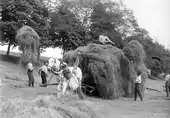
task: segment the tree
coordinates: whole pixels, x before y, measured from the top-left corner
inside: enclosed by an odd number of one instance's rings
[[[132,40],[138,40],[143,46],[144,47],[147,58],[146,59],[146,63],[147,67],[156,73],[159,73],[163,71],[165,72],[169,70],[170,65],[167,64],[169,64],[170,54],[168,50],[167,50],[161,45],[155,42],[153,42],[153,38],[149,36],[149,32],[145,29],[140,27],[139,26],[135,17],[132,10],[127,8],[123,1],[121,0],[116,1],[110,0],[71,0],[73,1],[67,0],[46,0],[44,1],[48,1],[47,7],[48,5],[52,5],[47,8],[56,13],[60,13],[57,11],[61,10],[61,6],[63,5],[67,8],[65,18],[60,14],[56,15],[56,19],[53,21],[60,23],[61,20],[56,20],[57,19],[62,16],[62,19],[65,19],[67,15],[71,13],[73,18],[79,22],[80,23],[79,28],[80,26],[83,28],[83,32],[87,35],[83,38],[81,38],[82,45],[84,45],[88,43],[88,42],[92,42],[98,39],[99,34],[104,34],[108,35],[111,40],[115,42],[116,42],[116,46],[121,48],[122,47],[126,44]],[[56,45],[53,46],[57,46],[63,42],[65,44],[69,44],[68,35],[69,34],[64,31],[68,31],[71,32],[68,27],[72,26],[65,22],[61,25],[51,25],[51,36]],[[155,56],[157,56],[162,59],[162,62],[157,66],[153,67],[157,62],[151,58]],[[76,35],[80,34],[74,29]],[[73,44],[69,45],[74,48],[77,46],[72,46]],[[77,42],[76,38],[74,38],[74,42],[76,40]],[[67,50],[71,49],[73,48],[69,48]],[[70,23],[73,24],[75,23]],[[65,37],[64,39],[62,38]]]
[[[83,27],[81,23],[75,16],[68,8],[67,4],[64,4],[59,7],[58,11],[57,11],[52,14],[51,23],[51,40],[53,41],[54,47],[62,45],[62,48],[65,50],[75,49],[79,46],[87,44],[86,43],[86,37],[87,35],[85,27]]]
[[[47,7],[49,4],[49,9],[52,11],[58,12],[61,6],[66,6],[69,12],[73,14],[76,19],[80,21],[81,26],[85,27],[86,33],[89,34],[85,37],[87,38],[85,42],[92,42],[98,39],[99,34],[104,33],[109,36],[109,38],[115,42],[117,46],[121,48],[122,46],[122,39],[127,36],[131,34],[133,34],[133,30],[138,26],[135,18],[132,11],[126,8],[126,7],[122,1],[116,2],[117,1],[107,0],[71,0],[73,1],[65,0],[52,0],[54,1],[49,0],[45,0],[47,4]],[[95,18],[95,14],[97,16],[98,14],[98,18]]]
[[[17,44],[15,38],[15,36],[17,32],[22,26],[27,25],[33,27],[38,33],[41,38],[40,43],[41,43],[41,47],[45,46],[49,46],[51,42],[48,39],[48,31],[50,27],[49,23],[48,22],[49,16],[48,9],[46,8],[41,0],[9,0],[9,3],[2,6],[2,19],[4,26],[4,35],[5,37],[3,41],[9,44],[9,48],[8,49],[10,49],[11,44],[12,45],[16,46]],[[9,50],[7,52],[7,54],[9,54]]]
[[[102,3],[100,2],[95,5],[94,4],[93,11],[91,17],[91,32],[94,39],[98,39],[99,35],[104,34],[108,36],[116,45],[117,47],[122,48],[122,40],[120,35],[119,32],[116,31],[116,24],[117,20],[121,19],[120,18],[120,15],[115,13],[111,13],[107,11],[107,7]]]
[[[3,41],[4,39],[3,25],[4,24],[0,21],[0,41]],[[0,3],[0,19],[1,21],[2,15],[2,5],[4,5],[8,3],[8,0],[1,0]],[[3,43],[2,45],[4,45]]]
[[[156,41],[154,43],[153,38],[150,37],[148,31],[144,30],[146,29],[141,28],[137,28],[135,33],[131,36],[127,37],[126,38],[123,42],[124,42],[124,45],[131,41],[132,40],[137,40],[143,45],[146,55],[147,59],[146,57],[146,64],[149,69],[151,69],[152,73],[153,76],[157,76],[161,73],[164,72],[168,72],[170,69],[169,58],[170,60],[170,55],[169,51],[165,49],[165,47],[160,44]],[[160,61],[153,59],[153,57],[156,57],[160,59]]]

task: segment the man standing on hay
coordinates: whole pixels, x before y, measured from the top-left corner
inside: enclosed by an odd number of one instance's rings
[[[31,86],[34,87],[34,81],[33,70],[33,68],[34,70],[33,65],[31,61],[29,63],[28,61],[27,70],[27,74],[29,79],[29,83],[28,84],[30,88]]]
[[[141,76],[141,72],[138,71],[137,73],[137,77],[135,81],[135,84],[134,97],[135,102],[137,98],[137,96],[138,94],[141,100],[142,101],[143,101],[143,97],[141,91],[141,83],[142,81]]]

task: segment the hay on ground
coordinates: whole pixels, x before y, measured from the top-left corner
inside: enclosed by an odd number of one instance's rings
[[[0,118],[99,118],[88,106],[83,103],[79,103],[75,101],[70,103],[67,102],[62,99],[58,99],[51,95],[52,96],[48,96],[44,95],[43,96],[39,96],[33,99],[31,98],[27,99],[17,98],[13,98],[6,100],[0,101],[1,102],[0,107]]]
[[[82,69],[84,78],[83,83],[94,87],[97,90],[93,93],[103,98],[108,99],[112,99],[117,98],[122,96],[126,96],[128,97],[132,96],[133,89],[132,88],[132,84],[134,77],[134,72],[133,68],[124,54],[123,51],[113,46],[109,45],[90,44],[87,46],[80,47],[74,51],[70,51],[63,57],[63,61],[65,61],[70,65],[68,66],[73,66],[76,59],[76,56],[78,51],[82,52],[79,67]]]

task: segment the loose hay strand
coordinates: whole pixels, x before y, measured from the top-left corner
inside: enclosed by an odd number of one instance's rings
[[[1,110],[0,111],[0,118],[31,118],[64,118],[68,117],[79,118],[91,118],[94,116],[97,118],[99,117],[94,115],[97,115],[88,107],[84,104],[83,103],[79,103],[78,102],[74,100],[71,104],[67,102],[64,101],[65,98],[59,99],[53,96],[40,95],[42,96],[38,96],[35,98],[24,99],[20,98],[11,98],[7,100],[3,100],[1,104],[0,105]],[[82,110],[82,108],[86,109],[87,110]],[[71,97],[70,98],[71,100]],[[77,105],[78,104],[78,107]]]

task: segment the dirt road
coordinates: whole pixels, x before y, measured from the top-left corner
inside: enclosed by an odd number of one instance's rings
[[[146,89],[145,93],[145,97],[143,102],[141,102],[138,98],[138,101],[132,101],[134,100],[128,98],[124,98],[117,100],[110,101],[108,100],[104,100],[92,98],[87,97],[85,100],[77,101],[84,104],[85,104],[95,111],[101,118],[170,118],[170,98],[165,97],[165,93],[164,92],[156,92],[152,91],[148,92]],[[1,61],[0,62],[0,72],[1,78],[3,83],[1,89],[1,96],[9,98],[18,96],[23,98],[34,97],[40,94],[55,94],[56,90],[54,86],[52,87],[44,88],[40,88],[39,85],[36,85],[35,88],[28,88],[26,84],[27,84],[27,77],[24,70],[22,69],[18,66],[17,65]],[[161,90],[162,91],[163,81],[147,80],[146,82],[146,86]],[[41,82],[40,78],[37,73],[35,73],[36,77],[36,82]],[[13,80],[11,80],[10,77],[14,79],[17,79],[19,81]],[[68,102],[73,102],[76,100],[71,100]]]

